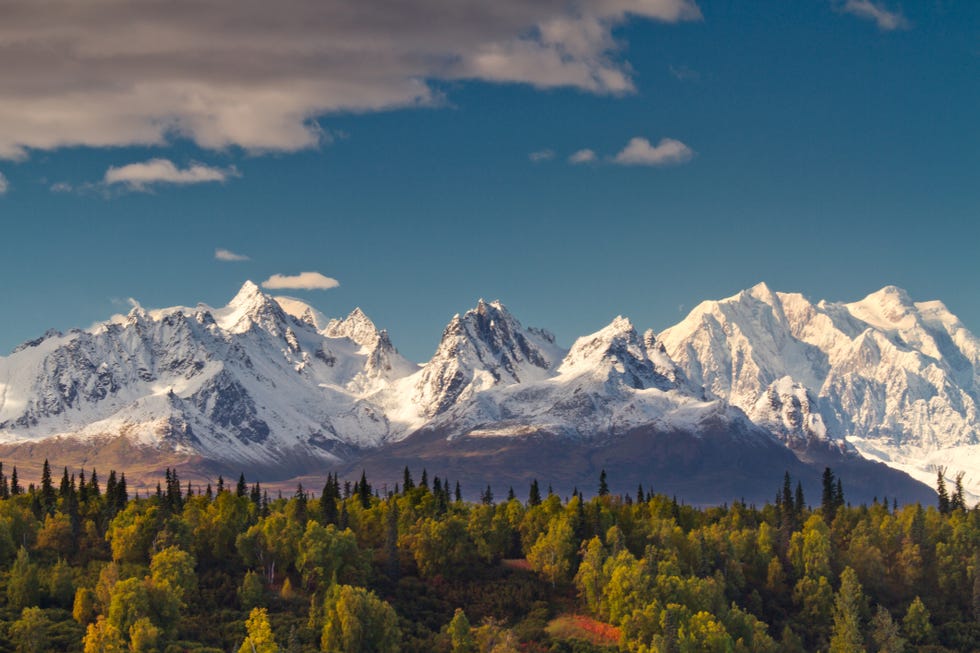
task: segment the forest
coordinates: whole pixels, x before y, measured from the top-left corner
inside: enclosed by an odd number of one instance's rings
[[[564,498],[537,484],[499,494],[487,486],[476,501],[465,501],[459,483],[406,470],[395,488],[373,487],[364,475],[352,483],[328,475],[322,488],[273,493],[244,477],[203,487],[181,481],[176,471],[168,470],[155,490],[130,492],[124,474],[62,470],[59,483],[46,460],[41,480],[28,484],[0,466],[0,651],[260,653],[341,652],[542,653],[800,651],[865,652],[980,651],[980,507],[966,505],[960,481],[948,492],[940,469],[937,505],[898,505],[884,496],[869,505],[851,506],[832,470],[825,470],[822,496],[811,502],[787,474],[767,505],[692,506],[642,487],[627,495],[611,494],[605,470],[590,489]]]

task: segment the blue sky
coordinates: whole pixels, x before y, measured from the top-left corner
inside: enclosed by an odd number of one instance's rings
[[[941,299],[975,332],[980,332],[980,128],[980,5],[974,2],[731,2],[663,0],[534,4],[499,2],[500,16],[442,15],[434,0],[415,0],[397,5],[412,15],[394,20],[339,2],[318,3],[317,16],[305,16],[305,2],[287,5],[297,19],[231,36],[194,11],[222,10],[222,1],[211,0],[156,22],[122,12],[118,23],[149,25],[149,36],[106,40],[98,14],[50,27],[71,48],[71,64],[36,52],[25,3],[1,21],[26,43],[0,54],[0,117],[0,220],[1,352],[51,328],[83,327],[125,309],[129,296],[150,307],[197,303],[225,304],[243,281],[315,271],[340,282],[330,290],[282,289],[335,316],[360,306],[416,361],[429,358],[448,319],[484,298],[502,300],[525,324],[548,327],[566,344],[624,313],[640,328],[665,329],[703,299],[721,298],[765,279],[773,288],[833,300],[855,300],[887,284],[903,286],[916,300]],[[336,16],[347,22],[344,48],[318,50]],[[200,28],[201,48],[172,36],[182,19]],[[248,256],[248,261],[217,261],[218,247]],[[593,159],[574,164],[569,157],[588,150]]]

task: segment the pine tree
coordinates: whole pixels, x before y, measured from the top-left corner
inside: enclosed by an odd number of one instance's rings
[[[48,514],[54,514],[56,503],[56,495],[53,486],[50,465],[46,458],[43,464],[42,472],[40,497],[39,498],[42,511]]]
[[[93,468],[89,479],[88,486],[88,495],[95,497],[99,497],[101,494],[97,472],[95,468]]]
[[[798,481],[795,492],[794,509],[798,520],[802,520],[802,516],[805,509],[805,505],[804,494],[801,481]]]
[[[336,482],[329,473],[322,492],[319,506],[321,519],[325,525],[336,524],[338,519],[337,504],[337,500],[339,499]]]
[[[66,499],[71,490],[71,482],[67,468],[68,467],[64,467],[63,474],[59,487],[59,491],[58,496],[62,499]]]
[[[415,486],[411,474],[409,467],[405,465],[403,476],[403,492],[408,493],[413,490]]]
[[[637,503],[643,503],[647,501],[646,496],[644,493],[644,489],[642,483],[639,483],[637,490]]]
[[[423,469],[419,486],[428,490],[429,488],[427,471],[424,467]]]
[[[951,510],[961,511],[965,511],[967,507],[964,494],[963,478],[965,473],[962,470],[955,475],[955,488],[954,493],[950,501],[950,506]]]
[[[12,469],[10,485],[10,492],[12,496],[15,496],[21,494],[23,490],[19,483],[18,479],[18,475],[16,465]]]
[[[533,479],[530,488],[528,501],[528,505],[533,507],[539,505],[541,502],[541,496],[537,479]]]
[[[492,505],[493,503],[494,496],[490,485],[489,484],[484,492],[481,496],[481,502],[487,505]]]
[[[938,509],[941,514],[949,514],[950,510],[950,501],[944,478],[945,467],[941,466],[937,466],[937,483]]]
[[[224,485],[224,480],[222,475],[219,475],[217,484],[216,493],[219,495],[225,490]]]
[[[607,476],[606,472],[603,468],[600,473],[599,479],[598,496],[607,496],[610,491],[607,482]]]
[[[245,497],[248,491],[244,473],[241,473],[237,484],[236,491],[236,496],[241,497]]]
[[[843,489],[842,485],[842,481],[839,476],[836,481],[835,494],[834,493],[835,501],[835,513],[838,508],[845,506],[845,501]]]
[[[457,479],[455,486],[454,498],[456,503],[462,502],[462,498],[461,487],[459,482]]]
[[[370,507],[370,501],[372,492],[371,487],[368,483],[365,470],[362,469],[362,475],[359,482],[358,496],[362,507],[366,509]]]
[[[834,475],[830,467],[826,467],[823,473],[822,480],[822,496],[821,509],[825,520],[828,522],[832,521],[836,511],[836,489],[834,481]]]

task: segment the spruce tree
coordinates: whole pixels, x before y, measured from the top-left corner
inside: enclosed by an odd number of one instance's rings
[[[826,467],[823,473],[822,480],[822,494],[821,509],[825,520],[829,522],[833,520],[834,515],[836,511],[836,489],[834,481],[834,475],[830,467]]]
[[[462,498],[461,487],[459,482],[457,479],[455,486],[454,498],[456,503],[462,502]]]
[[[411,491],[415,486],[411,474],[409,467],[405,466],[403,474],[403,492],[407,493]]]
[[[955,475],[955,488],[954,493],[950,500],[950,506],[951,510],[960,511],[965,511],[967,507],[964,494],[963,478],[965,473],[962,470]]]
[[[246,496],[248,490],[245,478],[244,473],[241,473],[237,484],[236,491],[236,496],[241,497]]]
[[[600,473],[599,479],[598,496],[604,496],[608,495],[610,491],[607,482],[607,476],[606,472],[603,468]]]
[[[528,505],[533,507],[539,505],[541,502],[541,496],[537,479],[533,479],[530,488],[528,501]]]
[[[802,520],[802,516],[805,508],[804,491],[803,493],[802,483],[798,481],[795,492],[794,509],[798,520]]]
[[[366,509],[370,507],[370,501],[372,492],[371,487],[368,483],[365,470],[362,469],[362,475],[359,482],[358,492],[358,496],[362,507]]]
[[[56,495],[53,486],[50,465],[46,458],[43,463],[41,483],[41,489],[39,499],[42,511],[48,514],[53,514],[56,506]]]
[[[944,466],[937,466],[937,483],[938,509],[941,514],[949,514],[950,510],[950,501],[944,478],[945,468]]]

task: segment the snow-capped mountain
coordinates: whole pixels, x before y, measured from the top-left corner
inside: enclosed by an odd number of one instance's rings
[[[811,302],[800,294],[772,292],[764,283],[726,299],[701,303],[681,323],[661,333],[668,354],[679,364],[693,384],[702,386],[707,396],[726,400],[781,437],[797,451],[820,441],[839,448],[854,447],[867,458],[880,460],[930,484],[935,483],[936,465],[945,465],[950,475],[963,471],[967,490],[980,495],[980,420],[977,413],[980,394],[980,343],[940,301],[913,302],[905,291],[890,285],[855,303]]]
[[[623,316],[563,349],[547,331],[522,325],[500,302],[484,302],[450,320],[433,357],[421,366],[404,359],[360,309],[333,320],[298,299],[270,296],[248,281],[227,305],[133,310],[85,330],[47,334],[0,358],[0,459],[35,459],[42,450],[71,464],[101,459],[110,449],[144,457],[160,467],[181,456],[205,467],[278,478],[352,465],[399,472],[412,455],[466,474],[565,479],[570,486],[597,474],[596,464],[618,468],[629,481],[644,480],[704,501],[767,497],[787,469],[806,483],[817,483],[825,462],[849,474],[847,482],[867,499],[878,493],[921,499],[929,490],[903,475],[863,460],[844,438],[853,436],[861,452],[871,437],[924,441],[951,425],[969,442],[975,420],[974,396],[961,388],[976,388],[977,342],[938,304],[921,304],[904,312],[868,301],[852,305],[811,304],[798,295],[780,295],[759,286],[726,301],[702,304],[683,323],[661,334],[641,333]],[[927,381],[941,387],[925,413],[916,402]],[[893,399],[875,404],[881,393]]]
[[[135,306],[130,313],[85,330],[49,334],[18,347],[9,357],[0,358],[0,437],[9,442],[67,436],[98,440],[121,435],[164,450],[193,452],[204,457],[249,466],[272,466],[306,458],[335,460],[339,452],[352,447],[374,447],[410,425],[393,423],[372,397],[383,393],[395,379],[418,369],[395,352],[385,332],[377,330],[361,311],[317,329],[322,316],[296,300],[272,298],[248,281],[226,307],[179,307],[150,311]]]

